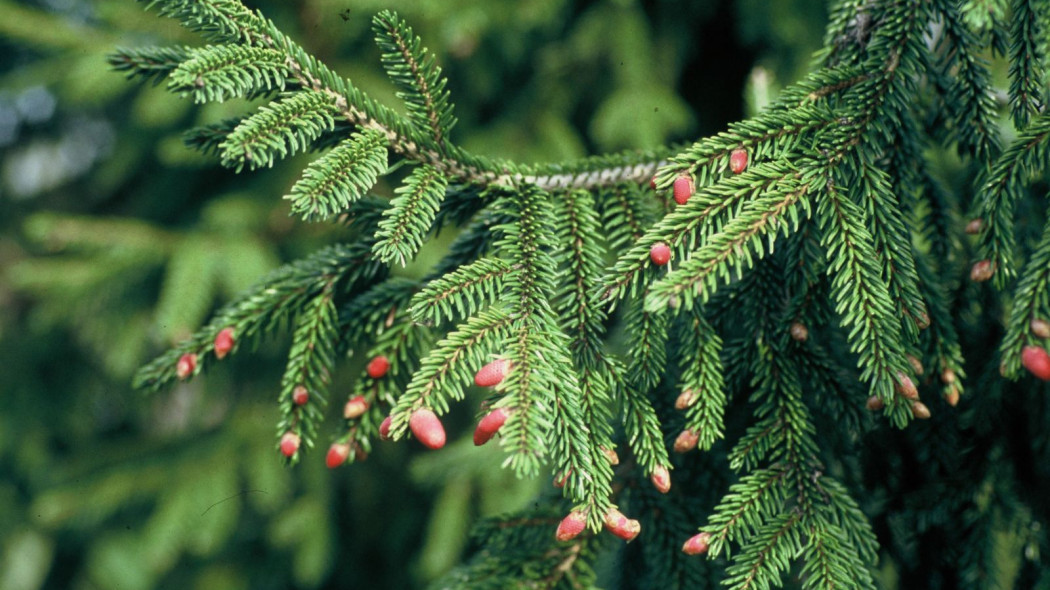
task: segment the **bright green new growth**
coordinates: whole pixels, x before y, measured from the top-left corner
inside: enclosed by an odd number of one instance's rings
[[[954,146],[986,172],[972,207],[984,221],[979,247],[1002,285],[1015,276],[1014,204],[1032,174],[1046,165],[1050,129],[1041,52],[1048,18],[1036,2],[1012,2],[1010,106],[1020,137],[1000,155],[987,67],[980,57],[1004,25],[947,1],[836,2],[817,68],[761,114],[677,151],[634,152],[531,167],[468,154],[449,137],[455,121],[441,70],[408,25],[386,10],[372,22],[384,68],[399,89],[407,117],[374,101],[305,52],[260,15],[231,0],[179,0],[151,3],[214,43],[203,48],[124,49],[112,57],[114,67],[148,80],[168,79],[169,89],[202,102],[244,97],[269,101],[251,114],[190,132],[187,141],[240,172],[316,148],[328,149],[305,169],[288,196],[294,214],[311,221],[349,219],[356,241],[327,248],[264,279],[188,340],[141,370],[136,385],[155,390],[174,380],[176,359],[193,352],[206,367],[215,333],[232,326],[240,345],[285,322],[292,326],[292,347],[281,388],[279,434],[295,431],[305,443],[293,462],[316,444],[331,373],[344,354],[391,359],[390,374],[377,379],[361,375],[349,395],[366,397],[370,410],[348,421],[333,441],[351,443],[351,461],[370,449],[384,415],[392,416],[391,436],[404,438],[412,411],[458,412],[476,371],[496,357],[511,361],[510,375],[491,392],[491,404],[510,413],[499,440],[509,468],[521,476],[549,475],[565,482],[564,493],[597,532],[610,505],[645,506],[644,494],[622,488],[644,486],[654,470],[676,468],[667,443],[683,430],[695,431],[704,452],[727,436],[727,409],[748,408],[746,432],[728,443],[729,465],[737,477],[701,528],[713,535],[709,555],[729,558],[723,583],[732,589],[778,586],[797,561],[804,588],[874,588],[875,536],[839,469],[832,478],[813,414],[838,412],[844,437],[852,437],[863,396],[820,402],[842,391],[841,373],[862,381],[897,428],[913,418],[912,402],[899,393],[905,379],[917,379],[908,354],[933,372],[965,376],[947,288],[959,273],[946,260],[953,239],[949,213],[921,153],[925,145]],[[481,536],[491,548],[520,541],[535,551],[498,552],[450,576],[449,583],[469,586],[471,570],[511,582],[551,579],[527,562],[569,553],[563,562],[588,577],[596,543],[588,534],[568,545],[555,543],[552,524],[537,542],[530,525],[489,528]],[[1030,318],[1049,316],[1050,225],[1021,276],[1003,349],[1007,375],[1017,376]],[[388,275],[388,265],[404,266],[445,225],[463,228],[449,253],[421,282]],[[846,342],[851,356],[831,354],[823,341],[794,342],[787,334],[794,321]],[[675,207],[648,190],[650,177],[664,193],[680,175],[690,175],[698,187],[687,203]],[[367,194],[400,163],[412,168],[389,202]],[[927,132],[920,95],[947,113],[946,132]],[[652,265],[648,251],[658,241],[670,245],[674,257],[667,268]],[[739,175],[728,171],[729,153],[745,148],[751,164]],[[290,400],[295,386],[306,386],[318,401],[299,408]],[[683,391],[692,396],[683,413],[669,409]],[[607,454],[619,445],[622,464],[615,473]],[[960,383],[945,381],[943,394],[962,392]]]

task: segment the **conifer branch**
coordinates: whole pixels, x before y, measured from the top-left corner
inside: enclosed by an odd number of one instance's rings
[[[1042,236],[1033,250],[1015,289],[1006,332],[1000,347],[1005,376],[1016,379],[1021,366],[1021,353],[1024,346],[1038,344],[1040,338],[1032,333],[1032,320],[1050,318],[1050,219],[1045,224]]]
[[[164,47],[125,48],[119,48],[107,57],[107,63],[116,71],[124,72],[127,78],[138,78],[158,84],[192,55],[194,48],[183,46],[166,46]]]
[[[440,205],[445,196],[448,181],[431,166],[421,166],[416,168],[406,181],[404,185],[395,190],[396,195],[380,224],[380,229],[375,247],[375,253],[379,259],[389,264],[397,260],[403,267],[412,258],[422,245],[435,220]]]
[[[505,277],[516,269],[501,258],[480,258],[474,262],[459,268],[427,283],[425,287],[414,297],[410,305],[413,320],[420,323],[430,322],[435,323],[460,317],[466,318],[473,315],[479,310],[496,302],[503,290]]]
[[[283,55],[275,50],[233,45],[220,45],[194,50],[169,75],[168,90],[185,95],[192,95],[196,103],[220,102],[237,97],[245,97],[260,93],[269,93],[284,89],[288,72]]]
[[[307,219],[327,219],[339,213],[366,193],[375,183],[379,175],[385,172],[387,154],[383,138],[379,133],[365,131],[357,133],[323,156],[310,164],[285,198],[292,201],[292,211]]]

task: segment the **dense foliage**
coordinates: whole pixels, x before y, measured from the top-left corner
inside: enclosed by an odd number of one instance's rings
[[[71,353],[97,355],[110,378],[128,374],[151,340],[174,345],[138,371],[134,384],[151,392],[178,383],[176,393],[160,395],[155,418],[87,392],[41,398],[48,380],[16,379],[12,418],[3,424],[17,507],[3,516],[19,529],[3,554],[23,585],[180,586],[346,585],[363,576],[384,575],[384,585],[431,578],[438,587],[629,587],[976,588],[1049,586],[1046,489],[1050,484],[1045,393],[1050,236],[1042,198],[1050,125],[1046,112],[1045,44],[1050,12],[1040,2],[835,1],[812,67],[790,51],[750,70],[746,119],[708,86],[693,104],[736,121],[688,144],[691,84],[672,84],[738,70],[745,54],[736,40],[703,50],[729,59],[692,70],[695,32],[723,28],[727,13],[703,8],[560,5],[488,15],[491,39],[455,9],[431,17],[432,33],[450,35],[448,60],[426,48],[427,19],[376,8],[374,16],[326,8],[357,35],[313,39],[235,0],[171,0],[149,4],[198,36],[159,46],[127,42],[107,58],[114,69],[155,84],[134,98],[164,134],[192,125],[182,139],[205,159],[171,148],[130,152],[124,168],[67,194],[97,193],[107,216],[41,213],[22,224],[27,243],[65,251],[50,257],[24,257],[7,275],[35,303],[4,326],[74,334]],[[799,2],[793,20],[743,1],[738,32],[779,51],[809,7]],[[400,547],[424,536],[419,502],[433,502],[419,572],[399,571]],[[11,25],[30,61],[63,49],[62,40]],[[453,434],[449,447],[412,460],[413,483],[406,479],[407,447],[377,440],[413,436],[432,449],[446,445],[441,418]],[[12,365],[55,370],[56,333],[46,354],[4,345]],[[264,444],[266,412],[253,390],[275,389],[280,413],[274,445]],[[514,25],[535,47],[526,53],[500,29]],[[573,90],[602,64],[615,75],[593,78],[597,90]],[[367,57],[382,65],[389,86],[359,67]],[[458,435],[479,418],[474,443],[499,440],[479,450]],[[477,496],[486,515],[464,543]],[[262,549],[282,557],[264,562],[245,557]],[[151,424],[182,433],[144,437]],[[274,448],[298,469],[288,472],[274,460]],[[167,145],[140,132],[140,146]],[[390,570],[367,563],[378,550]],[[627,149],[582,159],[581,151]],[[209,381],[229,392],[204,396]],[[331,428],[329,404],[344,421]],[[204,166],[213,159],[238,175]],[[57,455],[61,469],[40,474]]]

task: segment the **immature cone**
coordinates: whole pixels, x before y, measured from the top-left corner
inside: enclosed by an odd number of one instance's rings
[[[994,268],[990,260],[981,260],[973,265],[971,269],[970,276],[971,280],[977,282],[983,282],[988,280],[994,275]]]
[[[658,491],[665,494],[668,493],[671,487],[671,481],[669,472],[665,466],[657,466],[652,473],[650,477],[652,483]]]
[[[587,516],[585,511],[571,511],[560,523],[556,532],[556,539],[559,541],[567,541],[576,537],[584,531],[586,527]]]
[[[910,354],[906,356],[909,363],[910,363],[915,374],[920,376],[924,374],[924,368],[921,362],[918,358]]]
[[[608,460],[610,464],[614,466],[619,464],[620,460],[618,455],[615,450],[603,447],[601,449],[604,454]]]
[[[924,404],[920,401],[913,401],[911,406],[911,410],[913,415],[916,419],[929,419],[931,415],[929,408]]]
[[[234,344],[233,329],[228,327],[221,330],[216,336],[214,342],[214,351],[217,358],[221,360],[228,354],[233,347]]]
[[[491,387],[496,385],[503,381],[507,374],[510,368],[510,361],[503,359],[498,359],[483,366],[475,375],[475,384],[481,387]]]
[[[649,185],[652,190],[656,190],[657,188],[656,176],[655,175],[651,177],[649,181]]]
[[[344,418],[348,419],[354,419],[358,418],[366,412],[369,406],[367,401],[363,396],[359,395],[348,400],[344,407]]]
[[[944,399],[950,406],[955,407],[959,400],[960,395],[958,389],[957,390],[954,386],[943,394]]]
[[[374,379],[378,379],[386,375],[390,366],[390,360],[385,356],[379,355],[381,356],[374,357],[368,364],[366,368],[367,374]]]
[[[866,403],[866,408],[870,411],[880,411],[884,408],[884,404],[882,400],[877,396],[873,395],[874,396],[869,397]]]
[[[392,421],[392,417],[388,415],[384,419],[381,423],[378,429],[380,439],[385,440],[390,440],[390,436],[389,432],[391,425]]]
[[[506,411],[502,408],[497,408],[485,415],[479,422],[473,436],[475,446],[481,446],[490,440],[506,422],[508,415]]]
[[[1022,352],[1022,365],[1035,376],[1040,379],[1045,381],[1050,380],[1050,357],[1042,347],[1034,346],[1025,346]]]
[[[616,536],[627,541],[633,540],[640,532],[641,527],[639,521],[628,518],[615,508],[610,508],[604,518],[604,524],[606,529]]]
[[[748,152],[743,149],[735,149],[731,152],[730,159],[730,169],[735,174],[740,174],[748,167]]]
[[[800,322],[793,322],[790,327],[789,331],[792,338],[793,339],[798,342],[805,342],[808,338],[808,328]]]
[[[299,448],[301,439],[299,435],[290,431],[283,434],[280,443],[280,452],[285,456],[290,458],[296,453]]]
[[[326,457],[326,465],[329,469],[333,469],[337,468],[345,463],[350,453],[350,445],[345,443],[333,443],[328,450]]]
[[[292,396],[293,403],[299,406],[305,405],[309,400],[309,393],[306,387],[302,385],[298,385],[293,389]]]
[[[673,195],[675,202],[679,205],[684,205],[692,195],[694,191],[694,186],[692,178],[686,174],[675,179],[673,186]]]
[[[976,218],[969,221],[965,227],[965,233],[972,235],[978,234],[982,231],[984,223],[982,218]]]
[[[711,538],[710,534],[706,532],[702,532],[692,537],[685,542],[682,548],[683,552],[689,555],[699,555],[704,554],[708,551]]]
[[[954,383],[956,379],[956,375],[954,371],[950,368],[945,368],[941,374],[941,378],[942,382],[946,384],[950,384]]]
[[[918,392],[912,380],[907,376],[902,373],[898,372],[897,376],[898,380],[896,387],[897,392],[907,399],[912,400],[917,400],[919,396]]]
[[[1030,325],[1030,330],[1036,337],[1044,339],[1050,338],[1050,323],[1042,319],[1036,318],[1031,320]]]
[[[697,396],[696,392],[690,389],[686,389],[676,398],[675,407],[678,410],[684,410],[689,408],[695,403]]]
[[[669,261],[671,256],[671,251],[669,247],[666,243],[660,242],[651,247],[650,254],[651,261],[658,266],[666,265]]]
[[[431,449],[438,449],[444,446],[446,439],[446,435],[443,427],[440,421],[434,412],[426,408],[421,408],[414,411],[409,420],[409,426],[414,436],[425,446]]]
[[[675,452],[684,453],[691,451],[697,447],[699,440],[699,435],[695,432],[686,428],[677,436],[673,447]]]
[[[197,355],[190,353],[186,353],[179,358],[176,365],[176,375],[180,380],[184,380],[193,375],[197,364]]]

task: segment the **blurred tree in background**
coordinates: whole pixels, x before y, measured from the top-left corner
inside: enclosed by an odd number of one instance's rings
[[[244,103],[195,104],[154,85],[128,82],[105,61],[117,46],[200,44],[196,35],[128,0],[0,0],[0,400],[0,562],[0,588],[192,589],[418,587],[440,579],[473,551],[468,534],[480,517],[508,513],[557,495],[547,481],[514,479],[496,447],[473,448],[467,415],[447,419],[453,443],[424,457],[416,445],[385,445],[350,468],[329,472],[318,459],[285,468],[271,444],[288,338],[285,332],[170,392],[144,398],[129,386],[135,369],[198,329],[217,308],[269,271],[335,240],[342,228],[296,221],[284,195],[313,155],[296,156],[254,173],[238,175],[185,145],[184,130],[245,113]],[[396,103],[395,90],[383,73],[370,24],[373,14],[390,7],[411,23],[445,70],[459,121],[454,132],[456,143],[474,152],[526,162],[556,161],[629,148],[650,148],[710,135],[773,102],[780,88],[805,76],[828,21],[824,0],[741,1],[495,1],[265,0],[252,3],[313,54],[383,103]],[[962,334],[979,400],[952,419],[934,420],[929,439],[885,427],[857,434],[870,439],[863,503],[885,548],[879,580],[882,588],[954,588],[951,577],[924,577],[925,566],[980,568],[982,578],[970,587],[1050,587],[1050,581],[1026,568],[1048,545],[1038,517],[1018,508],[1047,497],[1045,471],[1023,490],[999,482],[1026,478],[1023,466],[1046,453],[1046,392],[997,380],[1000,303],[970,292],[973,305],[955,311],[970,329]],[[676,539],[666,548],[630,545],[597,564],[598,584],[606,589],[658,584],[658,551],[677,552]],[[958,485],[949,476],[957,476],[985,519],[951,525],[936,508]],[[972,175],[953,153],[931,155],[949,191],[972,195]],[[988,547],[941,547],[935,542],[958,537],[937,530],[977,523]],[[699,493],[703,499],[682,527],[702,524],[726,485]],[[438,252],[423,252],[401,275],[417,278],[437,261]],[[715,481],[728,484],[724,458],[697,458]],[[1020,235],[1038,235],[1043,213],[1023,210]],[[359,361],[332,376],[334,397],[362,367]],[[967,550],[980,551],[989,564],[962,564]],[[395,187],[381,179],[376,192],[389,197]],[[965,472],[960,448],[976,457]],[[1016,442],[1031,436],[1034,452]],[[994,71],[1005,88],[1005,67]]]

